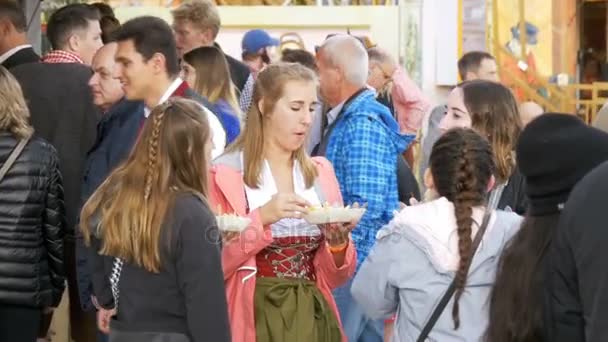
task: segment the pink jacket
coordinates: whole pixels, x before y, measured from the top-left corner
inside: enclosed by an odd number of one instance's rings
[[[397,68],[392,77],[393,83],[391,95],[396,116],[400,127],[401,133],[416,134],[421,127],[423,117],[431,108],[430,103],[416,84],[401,67]]]
[[[213,208],[220,206],[224,212],[233,212],[241,216],[247,216],[253,221],[239,238],[225,245],[222,252],[222,259],[232,337],[232,342],[255,342],[254,294],[256,283],[256,261],[255,256],[272,242],[270,226],[262,226],[258,210],[246,214],[247,202],[245,195],[241,161],[238,153],[230,153],[217,159],[211,171],[209,197]],[[320,247],[314,259],[317,286],[326,299],[339,321],[340,317],[331,290],[342,285],[353,276],[356,265],[356,252],[352,242],[348,245],[344,266],[337,268],[331,253],[325,246]],[[319,174],[315,186],[322,202],[343,203],[338,183],[331,164],[325,158],[313,158]],[[343,342],[347,341],[343,334]]]

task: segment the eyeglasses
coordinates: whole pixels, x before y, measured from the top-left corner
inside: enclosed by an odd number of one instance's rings
[[[392,75],[391,75],[384,70],[380,64],[374,63],[373,63],[370,68],[369,70],[369,74],[371,74],[373,69],[375,68],[379,70],[382,74],[383,78],[388,81],[388,80],[392,80]]]

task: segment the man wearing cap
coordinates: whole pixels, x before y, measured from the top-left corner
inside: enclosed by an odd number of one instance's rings
[[[276,48],[279,44],[279,40],[271,37],[266,31],[259,29],[247,31],[241,42],[242,52],[242,58],[244,63],[248,66],[250,71],[254,75],[254,79],[260,71],[273,60],[276,54]]]
[[[255,80],[258,74],[264,67],[272,62],[276,56],[276,48],[280,42],[278,39],[272,38],[265,30],[255,29],[247,32],[244,36],[241,43],[242,49],[242,59],[249,68],[251,75],[244,87],[239,102],[240,108],[243,113],[247,114],[252,99]]]

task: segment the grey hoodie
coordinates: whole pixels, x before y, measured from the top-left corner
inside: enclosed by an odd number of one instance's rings
[[[355,278],[352,288],[352,295],[372,319],[387,318],[397,312],[393,341],[404,342],[416,341],[418,335],[453,279],[459,261],[457,229],[453,204],[443,197],[433,201],[404,209],[395,215],[394,219],[378,233],[377,242]],[[471,265],[465,290],[460,300],[460,328],[455,331],[451,314],[454,301],[450,301],[428,337],[428,341],[448,342],[453,341],[480,341],[487,326],[488,297],[495,278],[497,263],[505,245],[519,229],[522,218],[513,213],[496,211],[492,215],[481,243]],[[481,222],[484,213],[483,208],[474,208],[473,217],[476,222]],[[478,230],[474,225],[472,238]]]

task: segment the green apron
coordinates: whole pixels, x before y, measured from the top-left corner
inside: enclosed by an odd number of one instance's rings
[[[257,342],[340,342],[342,337],[338,321],[323,295],[312,281],[269,277],[261,277],[256,279],[256,286],[254,298],[256,334]]]

